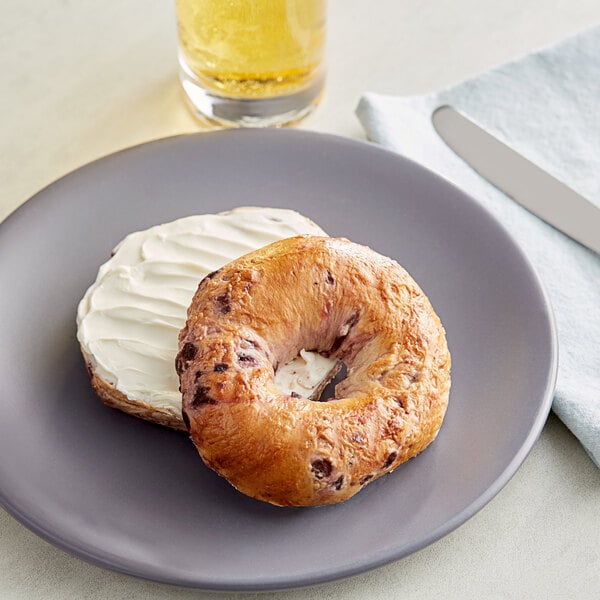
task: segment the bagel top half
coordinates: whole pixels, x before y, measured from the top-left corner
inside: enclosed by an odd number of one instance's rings
[[[424,293],[406,271],[393,260],[348,240],[311,236],[299,236],[278,241],[227,264],[202,280],[189,308],[187,321],[179,336],[179,351],[176,361],[183,397],[183,414],[191,436],[204,462],[246,495],[278,505],[313,505],[335,503],[349,498],[366,485],[422,451],[436,437],[446,411],[450,386],[450,357],[442,324]],[[315,402],[283,393],[274,385],[274,373],[304,348],[345,361],[348,376],[336,386],[335,398],[325,402]]]

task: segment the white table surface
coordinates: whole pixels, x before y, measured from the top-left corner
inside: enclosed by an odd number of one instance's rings
[[[200,129],[183,106],[176,78],[174,10],[170,1],[129,0],[106,2],[94,0],[3,0],[0,25],[0,220],[48,183],[95,158],[141,142]],[[600,473],[561,421],[551,416],[534,448],[513,479],[480,513],[448,536],[404,560],[346,580],[305,589],[260,595],[295,600],[318,598],[462,598],[529,598],[600,599]],[[356,138],[365,138],[353,111],[363,91],[399,94],[416,94],[436,90],[504,61],[561,39],[600,21],[599,0],[330,0],[328,89],[323,104],[299,127]],[[140,580],[86,564],[40,539],[0,510],[0,599],[26,599],[235,598],[243,595],[200,592]]]

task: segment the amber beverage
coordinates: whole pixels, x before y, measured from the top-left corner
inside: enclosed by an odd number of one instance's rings
[[[296,120],[308,113],[319,102],[324,82],[323,62],[325,38],[326,0],[176,0],[179,37],[180,80],[188,100],[196,114],[219,124],[237,126],[243,125],[260,126],[277,125]]]

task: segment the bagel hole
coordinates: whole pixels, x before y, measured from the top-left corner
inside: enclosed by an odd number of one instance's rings
[[[326,401],[333,398],[335,394],[335,386],[346,377],[347,371],[346,365],[340,361],[318,353],[314,351],[301,350],[297,357],[283,365],[278,366],[275,370],[275,385],[281,392],[293,398],[314,401]]]

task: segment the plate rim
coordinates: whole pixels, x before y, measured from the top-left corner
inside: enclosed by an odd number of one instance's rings
[[[144,580],[199,590],[233,592],[277,591],[308,587],[352,577],[400,560],[436,542],[462,525],[488,504],[510,481],[531,451],[543,428],[551,409],[558,372],[558,338],[555,318],[547,291],[532,262],[506,227],[484,206],[450,180],[407,157],[368,140],[362,140],[308,130],[244,128],[179,134],[138,143],[101,156],[79,166],[44,186],[6,216],[0,224],[0,235],[5,224],[38,204],[46,192],[66,179],[92,168],[103,162],[152,145],[157,146],[197,137],[256,135],[261,136],[301,137],[322,140],[359,149],[363,148],[409,165],[410,169],[420,171],[422,175],[452,188],[460,200],[481,213],[500,230],[526,268],[530,280],[537,288],[542,302],[550,340],[548,374],[535,419],[525,439],[507,466],[482,493],[458,513],[417,542],[399,548],[366,562],[351,563],[345,568],[284,578],[273,577],[262,582],[231,578],[226,581],[222,579],[208,580],[205,576],[202,581],[150,572],[147,565],[137,568],[128,560],[111,560],[106,552],[94,552],[77,543],[65,539],[37,519],[30,517],[9,500],[4,489],[0,485],[0,504],[12,517],[44,540],[76,557],[94,565]]]

